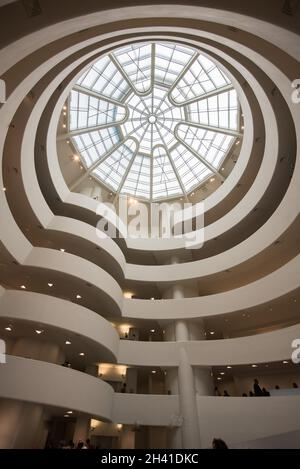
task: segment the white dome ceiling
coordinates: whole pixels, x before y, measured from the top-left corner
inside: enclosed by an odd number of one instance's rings
[[[69,130],[72,141],[87,171],[116,194],[123,194],[150,201],[185,196],[211,177],[223,178],[219,171],[223,162],[236,139],[241,136],[239,115],[240,107],[236,91],[226,74],[205,55],[192,48],[169,42],[148,42],[128,45],[102,57],[86,69],[71,91],[69,103]]]

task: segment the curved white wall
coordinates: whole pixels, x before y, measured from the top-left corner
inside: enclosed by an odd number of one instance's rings
[[[106,383],[100,379],[78,371],[58,365],[17,357],[7,356],[7,363],[0,367],[0,397],[10,399],[41,404],[52,407],[60,408],[63,410],[74,410],[95,416],[103,420],[111,420],[111,416],[113,395],[113,389]]]
[[[99,349],[99,356],[105,355],[107,360],[115,361],[118,355],[119,337],[114,327],[99,315],[77,304],[50,296],[35,293],[19,291],[8,290],[0,296],[0,318],[6,318],[10,320],[16,319],[27,322],[28,321],[65,330],[67,332],[72,332],[87,340],[93,341],[95,349]]]
[[[219,366],[264,363],[290,359],[293,350],[291,346],[293,340],[300,337],[300,325],[296,325],[267,333],[245,337],[229,339],[191,341],[184,343],[190,365],[198,366]],[[122,340],[120,343],[118,361],[119,363],[137,366],[167,367],[178,366],[180,362],[180,349],[182,346],[182,342],[139,342],[128,340]]]

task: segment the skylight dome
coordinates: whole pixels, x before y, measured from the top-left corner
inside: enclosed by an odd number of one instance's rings
[[[212,176],[223,179],[219,170],[235,140],[241,136],[239,125],[239,104],[236,91],[225,73],[204,54],[192,48],[169,42],[150,42],[128,45],[102,57],[84,72],[71,91],[69,111],[69,136],[76,148],[88,173],[118,195],[127,195],[151,201],[185,196]]]

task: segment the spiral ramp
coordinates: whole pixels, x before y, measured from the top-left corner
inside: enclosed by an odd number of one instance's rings
[[[76,438],[111,436],[120,447],[207,448],[215,436],[225,439],[231,447],[251,446],[251,441],[264,441],[267,446],[280,435],[299,431],[299,393],[274,392],[268,400],[241,398],[256,377],[268,388],[288,388],[300,378],[298,367],[291,359],[293,340],[300,338],[299,308],[300,300],[300,154],[300,102],[296,81],[300,77],[299,50],[300,5],[295,2],[270,1],[241,3],[216,1],[160,2],[110,2],[41,0],[33,7],[22,1],[0,2],[0,77],[6,85],[5,101],[0,106],[0,185],[1,229],[0,258],[0,337],[6,352],[6,363],[0,363],[0,448],[43,447],[52,430],[67,420]],[[101,55],[140,41],[177,43],[201,51],[226,71],[237,92],[243,115],[243,133],[232,153],[224,179],[210,182],[215,186],[206,196],[200,189],[196,203],[204,207],[203,248],[189,250],[181,239],[128,239],[119,226],[120,237],[103,239],[97,235],[96,224],[100,218],[114,224],[113,213],[104,212],[95,198],[88,196],[80,165],[69,158],[75,152],[67,140],[65,111],[71,90],[85,69]],[[231,397],[215,396],[214,387],[230,391]],[[72,368],[60,365],[70,361]],[[190,217],[182,208],[182,217]],[[122,382],[128,384],[121,393]]]

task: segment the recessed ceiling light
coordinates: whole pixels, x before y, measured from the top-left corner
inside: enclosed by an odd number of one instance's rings
[[[66,128],[66,124],[63,124],[63,128]]]
[[[151,329],[150,331],[151,333],[155,333],[155,329]]]
[[[67,414],[64,415],[65,418],[69,418],[71,416]]]
[[[26,289],[26,286],[25,285],[21,285],[20,289],[21,288],[22,289]]]
[[[9,326],[4,328],[6,329],[4,330],[8,331],[12,331],[12,328]]]
[[[71,345],[71,341],[68,341],[68,340],[64,343],[67,345]]]
[[[2,190],[5,191],[6,191],[6,187],[3,187]]]
[[[82,296],[78,294],[76,295],[76,299],[82,299]]]
[[[74,411],[70,410],[65,413],[67,414],[73,414],[73,412]]]
[[[65,105],[64,104],[63,110],[67,110],[67,106]]]
[[[238,141],[237,140],[236,145],[239,145],[240,142]]]
[[[79,161],[80,159],[78,155],[73,155],[73,160],[75,161]]]
[[[35,331],[38,335],[43,333],[43,330],[35,330]]]
[[[215,178],[213,176],[210,180],[210,182],[214,182],[215,180]]]
[[[49,288],[50,287],[53,287],[53,283],[48,283]]]
[[[216,332],[212,331],[211,330],[210,335],[214,335],[215,333]]]
[[[156,372],[156,370],[152,370],[152,374],[155,374]]]
[[[65,252],[65,249],[61,248],[60,250],[61,252]]]
[[[81,356],[85,356],[85,353],[82,352],[78,354]]]
[[[259,366],[255,364],[252,365],[253,368],[257,368]]]
[[[223,379],[220,377],[218,377],[217,380],[221,381]]]
[[[232,369],[232,366],[227,366],[227,369]]]
[[[153,297],[151,297],[151,300],[155,300],[155,298]]]
[[[220,372],[220,375],[225,375],[225,372]]]
[[[288,364],[289,362],[285,360],[284,359],[283,364]]]

